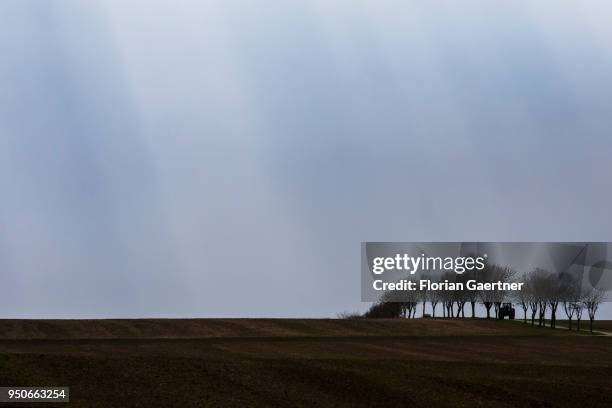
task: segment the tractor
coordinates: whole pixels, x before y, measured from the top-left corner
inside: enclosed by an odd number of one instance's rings
[[[515,308],[513,308],[511,303],[505,303],[499,308],[498,318],[503,320],[507,315],[511,321],[515,319]]]

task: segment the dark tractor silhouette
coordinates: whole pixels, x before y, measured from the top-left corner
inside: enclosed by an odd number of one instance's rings
[[[510,320],[514,320],[515,318],[515,308],[513,308],[511,303],[505,303],[500,307],[498,315],[499,319],[504,319],[507,315]]]

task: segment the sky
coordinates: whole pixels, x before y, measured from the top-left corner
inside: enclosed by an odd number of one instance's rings
[[[0,317],[23,318],[144,317],[332,317],[343,311],[362,311],[369,305],[360,302],[360,243],[364,241],[612,241],[612,25],[612,5],[604,2],[375,1],[241,1],[5,0],[0,3],[0,267]],[[612,319],[612,308],[606,304],[600,316]]]

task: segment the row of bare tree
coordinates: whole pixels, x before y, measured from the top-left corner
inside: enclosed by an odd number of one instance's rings
[[[572,324],[574,317],[577,322],[577,329],[580,330],[580,323],[585,309],[588,314],[590,331],[592,332],[594,319],[599,306],[605,300],[605,292],[595,288],[582,286],[579,276],[568,274],[554,274],[544,269],[537,269],[531,273],[522,275],[521,279],[525,284],[522,291],[517,291],[512,298],[524,311],[524,321],[527,322],[527,314],[529,309],[531,322],[534,326],[536,319],[539,326],[544,326],[547,310],[550,315],[550,327],[556,327],[558,308],[562,307],[568,320],[569,330],[572,330]]]
[[[426,315],[426,304],[431,304],[431,317],[435,317],[440,304],[443,317],[456,318],[466,318],[466,308],[469,303],[472,318],[476,317],[476,305],[481,303],[486,311],[486,317],[491,318],[493,312],[496,319],[503,302],[517,303],[523,310],[525,323],[530,310],[531,325],[545,326],[547,313],[550,315],[550,327],[555,328],[559,306],[561,305],[569,321],[569,329],[572,330],[572,320],[577,319],[579,331],[584,309],[588,312],[591,332],[598,307],[603,302],[605,293],[599,289],[582,287],[579,277],[571,274],[557,274],[541,269],[519,275],[510,267],[491,264],[481,271],[474,271],[458,274],[451,272],[436,276],[419,277],[437,282],[463,283],[464,288],[467,280],[476,280],[480,282],[524,282],[522,290],[509,292],[504,290],[422,290],[386,292],[379,302],[375,303],[363,316],[373,318],[386,317],[416,318],[417,308],[421,304],[422,317]]]

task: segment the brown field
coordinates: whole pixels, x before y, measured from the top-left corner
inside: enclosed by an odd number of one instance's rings
[[[60,320],[54,321],[0,320],[0,386],[71,386],[71,403],[63,406],[104,407],[140,406],[145,407],[255,406],[260,407],[329,406],[335,407],[410,406],[416,407],[451,406],[513,407],[612,406],[612,338],[538,327],[507,321],[426,319],[406,320],[229,319],[145,319],[141,320]]]
[[[595,330],[599,330],[607,332],[612,332],[612,320],[602,320],[600,321],[594,321],[593,325],[593,329]],[[588,320],[586,326],[588,327]]]

